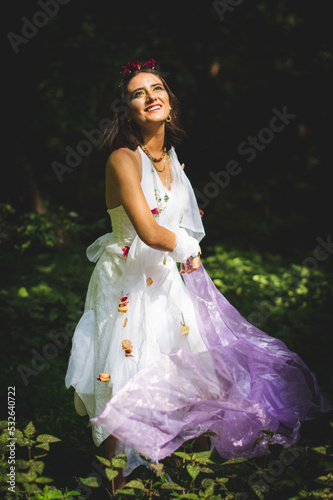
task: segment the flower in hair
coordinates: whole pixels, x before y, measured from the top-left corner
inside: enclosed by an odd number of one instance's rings
[[[124,77],[135,71],[137,71],[143,68],[149,68],[154,69],[156,65],[156,63],[154,59],[150,59],[142,65],[141,64],[138,60],[131,61],[127,63],[127,65],[122,66],[121,71],[121,72]]]
[[[149,59],[142,67],[144,68],[149,67],[147,68],[155,69],[156,65],[156,61],[154,59]]]

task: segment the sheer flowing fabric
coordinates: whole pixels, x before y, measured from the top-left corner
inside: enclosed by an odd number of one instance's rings
[[[274,431],[273,441],[287,447],[297,441],[301,422],[326,410],[329,406],[319,391],[315,377],[296,353],[290,352],[283,342],[267,335],[246,321],[217,289],[202,266],[183,280],[174,261],[167,252],[160,252],[145,245],[137,235],[123,207],[119,206],[109,211],[113,231],[97,239],[87,250],[87,257],[96,264],[89,284],[84,313],[76,328],[65,381],[66,387],[75,387],[74,403],[79,415],[88,414],[91,420],[94,443],[99,446],[110,433],[117,437],[128,457],[130,465],[127,474],[142,462],[139,453],[157,461],[173,452],[184,442],[209,430],[218,435],[211,440],[222,457],[259,455],[266,452],[266,438],[254,446],[263,428]],[[204,235],[204,229],[193,191],[173,149],[170,153],[173,175],[171,190],[167,191],[158,177],[158,193],[169,198],[164,209],[155,217],[159,224],[171,230],[181,227],[200,242]],[[142,175],[141,186],[149,207],[153,212],[156,207],[152,167],[148,158],[139,147],[142,160]],[[125,352],[123,341],[129,342],[130,350]],[[100,373],[106,374],[106,379],[101,380]]]

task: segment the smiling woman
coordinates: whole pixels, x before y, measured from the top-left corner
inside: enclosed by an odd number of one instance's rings
[[[148,77],[148,86],[150,78],[150,87],[142,89],[140,81],[134,80],[135,72],[131,72],[125,75],[118,92],[118,98],[120,102],[125,103],[128,108],[128,112],[123,114],[123,107],[121,107],[122,112],[118,113],[116,108],[112,119],[104,134],[104,143],[106,148],[109,153],[121,147],[126,147],[134,151],[144,141],[140,130],[135,121],[131,119],[130,109],[135,109],[135,103],[136,99],[143,101],[147,95],[153,95],[157,98],[162,94],[167,95],[169,106],[162,111],[167,112],[165,123],[165,139],[164,146],[169,150],[172,146],[175,147],[180,144],[186,135],[180,124],[180,115],[179,102],[160,73],[152,68],[147,67],[140,69],[139,75]]]
[[[187,440],[197,438],[209,430],[216,434],[211,441],[222,457],[265,455],[269,443],[289,446],[298,440],[301,422],[325,410],[328,406],[318,389],[315,377],[296,353],[291,352],[283,342],[267,335],[244,319],[216,288],[201,264],[199,243],[205,234],[199,210],[192,187],[179,162],[174,147],[185,135],[179,124],[178,102],[161,75],[150,65],[133,62],[124,67],[120,96],[127,109],[127,121],[116,113],[105,135],[105,145],[110,153],[106,166],[106,203],[114,231],[101,237],[86,250],[88,258],[97,263],[89,284],[84,313],[75,331],[65,385],[75,387],[75,407],[81,415],[88,414],[92,423],[93,439],[97,446],[104,442],[108,459],[117,453],[125,452],[128,459],[126,475],[143,462],[141,455],[157,461],[172,453]],[[269,429],[270,435],[262,436],[261,429]],[[117,487],[124,480],[119,473]]]

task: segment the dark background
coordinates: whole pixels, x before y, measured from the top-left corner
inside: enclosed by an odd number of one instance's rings
[[[327,3],[278,0],[252,2],[232,0],[223,14],[221,4],[203,0],[155,2],[69,0],[59,11],[14,51],[7,34],[22,36],[22,28],[43,8],[34,0],[6,3],[3,32],[4,51],[2,81],[2,171],[0,187],[0,256],[1,392],[11,383],[17,387],[17,420],[21,429],[32,419],[38,432],[57,435],[63,441],[47,462],[46,474],[55,479],[56,486],[76,488],[72,477],[88,475],[96,453],[87,420],[80,419],[73,410],[72,393],[64,388],[64,379],[70,351],[70,341],[24,382],[18,366],[33,367],[35,352],[44,354],[52,336],[74,328],[80,317],[89,278],[93,267],[85,258],[85,247],[111,228],[104,200],[105,153],[98,142],[71,172],[63,172],[61,183],[51,166],[56,162],[66,165],[67,148],[76,151],[80,141],[87,140],[83,131],[97,130],[102,119],[111,118],[120,77],[120,67],[133,59],[144,61],[154,57],[181,104],[182,121],[188,137],[176,150],[198,195],[207,234],[201,245],[206,269],[218,287],[247,319],[261,311],[264,319],[257,326],[286,342],[313,369],[324,392],[332,396],[332,356],[331,352],[333,251],[328,244],[320,262],[313,257],[319,238],[329,242],[332,229],[332,184],[331,180],[333,56],[331,35],[333,18]],[[240,144],[266,133],[275,110],[283,111],[296,116],[257,153],[252,161],[238,150]],[[300,479],[313,489],[324,467],[315,451],[304,461],[298,461]],[[327,428],[319,422],[303,429],[303,446],[332,447]],[[212,187],[210,172],[220,175],[230,160],[238,161],[241,171],[223,188]],[[278,491],[276,498],[288,498]],[[281,301],[271,300],[280,293]],[[208,189],[216,194],[207,198]],[[201,192],[207,199],[202,203]]]
[[[3,93],[4,106],[10,106],[5,128],[10,140],[4,143],[4,150],[11,155],[3,166],[4,177],[1,186],[1,199],[21,212],[35,210],[52,210],[60,205],[76,210],[90,221],[105,215],[104,188],[104,169],[106,158],[101,148],[95,147],[72,172],[63,174],[63,182],[59,182],[51,166],[54,161],[65,163],[67,145],[75,149],[84,138],[82,131],[96,129],[101,119],[112,116],[111,108],[120,78],[119,68],[129,60],[154,58],[181,102],[183,123],[189,137],[177,150],[193,185],[203,192],[210,171],[219,172],[232,159],[238,160],[243,170],[205,207],[206,214],[217,214],[222,233],[236,241],[245,233],[248,240],[267,239],[282,252],[300,244],[312,249],[317,236],[327,236],[330,223],[330,205],[332,52],[330,41],[332,17],[324,3],[316,5],[302,1],[278,1],[242,2],[223,13],[220,4],[204,1],[170,1],[162,5],[155,2],[97,2],[72,0],[59,7],[59,12],[26,43],[19,43],[16,54],[7,39],[5,77],[8,87]],[[283,107],[296,116],[250,163],[245,160],[250,156],[237,153],[238,145],[269,125],[273,107],[281,111]],[[41,7],[35,1],[13,3],[7,7],[6,30],[22,36],[23,16],[30,21]],[[249,214],[261,225],[262,234],[252,230]]]

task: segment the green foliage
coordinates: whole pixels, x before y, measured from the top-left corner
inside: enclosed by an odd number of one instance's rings
[[[44,461],[40,459],[47,456],[47,453],[50,449],[49,444],[61,441],[53,435],[43,434],[36,435],[37,432],[34,425],[31,421],[27,424],[23,430],[10,426],[8,421],[0,421],[0,427],[1,431],[0,438],[1,467],[0,478],[0,492],[3,498],[7,500],[15,499],[30,500],[39,500],[64,499],[69,500],[76,496],[81,495],[76,491],[69,491],[67,487],[64,492],[53,487],[45,486],[42,492],[41,485],[54,482],[52,478],[42,475],[45,465]],[[13,484],[9,490],[8,486],[8,479],[11,473],[13,477]],[[8,448],[8,443],[14,443],[14,449],[11,454]],[[26,458],[16,458],[17,454]],[[21,450],[15,448],[18,444]],[[21,448],[26,449],[25,453]]]
[[[22,253],[28,249],[32,250],[42,250],[46,248],[58,248],[70,238],[82,231],[84,227],[80,221],[79,214],[73,211],[67,211],[63,206],[59,206],[56,210],[46,211],[41,213],[37,212],[30,212],[18,215],[11,205],[0,204],[0,228],[3,242],[8,248],[20,251]]]
[[[118,469],[127,466],[124,457],[116,457],[110,462],[103,458],[103,450],[98,450],[97,457],[105,472],[102,481],[90,470],[96,456],[89,423],[76,415],[73,408],[72,392],[65,389],[63,383],[74,327],[82,313],[87,284],[93,267],[85,259],[85,244],[73,242],[70,246],[62,244],[57,251],[49,247],[35,255],[30,249],[22,252],[18,249],[2,256],[2,267],[6,270],[4,286],[0,291],[1,301],[2,325],[6,333],[0,354],[3,385],[12,379],[20,389],[20,417],[23,422],[17,435],[21,455],[17,462],[22,499],[28,495],[65,498],[79,497],[72,492],[89,491],[91,500],[104,499],[103,495],[112,494],[112,483],[118,475]],[[230,248],[216,242],[204,252],[204,265],[217,286],[245,317],[254,321],[253,312],[262,314],[260,328],[281,339],[307,359],[309,365],[319,376],[319,381],[330,395],[331,357],[328,347],[330,340],[330,306],[333,295],[332,263],[329,259],[310,271],[304,264],[304,259],[313,256],[313,252],[289,256],[242,246]],[[288,455],[288,465],[283,461],[280,447],[269,446],[267,455],[250,460],[240,457],[224,461],[216,452],[194,452],[194,442],[189,442],[161,463],[151,463],[149,469],[141,467],[132,473],[125,488],[114,493],[117,498],[197,498],[238,500],[245,498],[268,499],[296,497],[324,498],[332,483],[332,441],[329,437],[329,422],[314,422],[308,433],[302,429],[301,451]],[[63,348],[57,348],[57,355],[30,377],[25,387],[17,369],[20,364],[32,368],[32,348],[42,354],[45,346],[60,332],[68,336]],[[61,448],[60,457],[52,458],[52,435],[62,436],[55,446]],[[29,494],[22,484],[40,489]],[[69,457],[70,468],[64,467],[64,457]],[[261,434],[270,437],[271,430],[263,429]],[[214,438],[214,433],[207,431],[206,436]],[[7,466],[3,455],[4,471]],[[88,490],[80,490],[80,484]],[[35,427],[40,429],[38,436]]]

